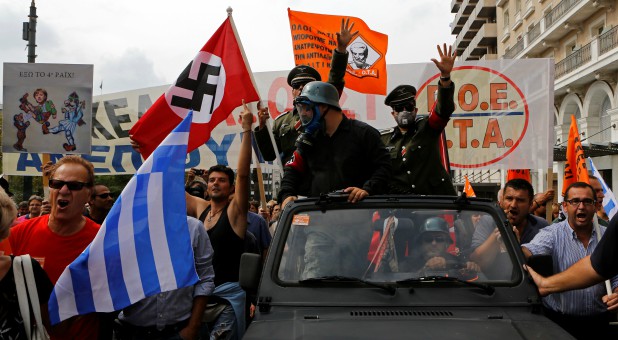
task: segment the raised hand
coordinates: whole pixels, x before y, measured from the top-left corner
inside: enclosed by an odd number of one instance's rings
[[[455,50],[449,45],[443,44],[443,48],[439,47],[441,46],[437,44],[437,48],[440,58],[439,62],[435,57],[431,59],[440,71],[442,77],[449,77],[454,65],[457,54],[456,50]]]
[[[337,41],[337,45],[336,50],[340,53],[346,53],[346,48],[352,39],[358,34],[358,30],[352,33],[352,29],[354,28],[354,23],[350,24],[350,19],[348,18],[346,19],[342,19],[341,25],[340,32],[336,33]]]

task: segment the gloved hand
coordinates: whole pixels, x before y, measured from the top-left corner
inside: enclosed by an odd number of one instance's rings
[[[304,126],[304,130],[306,134],[313,136],[315,136],[315,132],[319,129],[320,125],[320,124],[319,120],[315,119],[313,121],[308,124]]]
[[[296,141],[295,145],[297,150],[302,156],[306,156],[313,148],[314,143],[315,139],[313,134],[309,134],[305,129],[305,132],[299,135],[299,136]]]

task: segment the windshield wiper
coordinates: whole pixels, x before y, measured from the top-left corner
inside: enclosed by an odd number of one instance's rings
[[[341,282],[355,282],[362,283],[366,285],[379,288],[384,290],[388,292],[392,295],[395,295],[397,288],[391,285],[382,284],[361,279],[362,278],[342,276],[333,275],[331,276],[325,276],[305,279],[298,282],[301,283],[311,283],[332,281]]]
[[[404,283],[425,282],[457,282],[462,283],[466,285],[482,289],[484,291],[489,295],[493,295],[495,291],[494,287],[490,285],[476,282],[463,280],[456,277],[440,276],[427,276],[425,277],[416,277],[398,281],[395,282],[398,284]]]

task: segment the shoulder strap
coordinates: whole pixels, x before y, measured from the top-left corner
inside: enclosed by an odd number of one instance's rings
[[[210,204],[200,215],[198,219],[203,223],[205,223],[205,220],[207,215],[210,210]]]
[[[40,306],[37,287],[33,271],[32,260],[30,255],[22,255],[23,258],[22,263],[23,267],[28,290],[31,303],[31,307],[35,318],[36,326],[37,338],[42,340],[49,339],[49,337],[44,327],[42,322]]]
[[[21,316],[22,316],[23,323],[26,333],[27,340],[31,338],[30,306],[28,300],[28,295],[26,289],[22,264],[23,259],[22,256],[15,256],[14,258],[12,267],[13,267],[14,278]]]

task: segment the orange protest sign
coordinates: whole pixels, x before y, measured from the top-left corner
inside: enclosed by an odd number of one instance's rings
[[[589,179],[584,152],[579,135],[576,121],[574,115],[571,115],[571,122],[566,153],[566,158],[563,181],[562,194],[564,196],[567,187],[574,182],[584,182],[589,183]]]
[[[465,181],[463,190],[467,197],[476,197],[475,193],[470,183],[467,175],[465,175]]]
[[[507,178],[506,180],[507,182],[513,179],[523,179],[531,183],[531,177],[530,170],[528,169],[509,169],[507,172]]]
[[[388,41],[388,36],[378,32],[370,30],[366,23],[358,18],[332,15],[328,15],[293,11],[288,8],[288,13],[292,38],[295,65],[307,65],[316,69],[324,80],[328,79],[331,58],[333,51],[337,46],[336,33],[340,31],[342,20],[349,18],[350,24],[354,24],[353,31],[360,31],[352,40],[347,48],[349,54],[345,80],[347,88],[358,92],[365,93],[385,95],[387,87],[386,56]]]

